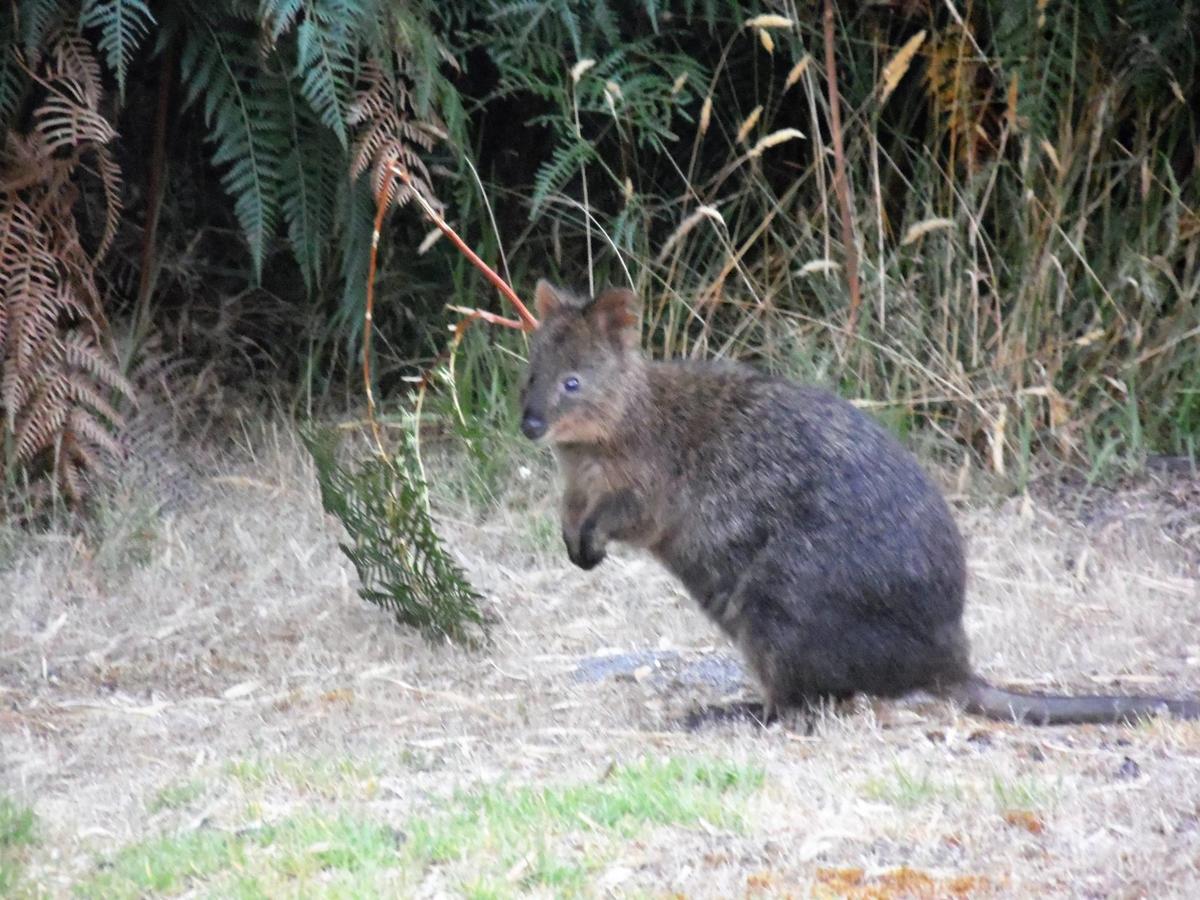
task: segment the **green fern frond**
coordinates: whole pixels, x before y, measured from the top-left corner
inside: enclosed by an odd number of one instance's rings
[[[353,356],[361,334],[369,252],[373,233],[374,203],[368,179],[360,178],[338,192],[337,226],[336,231],[339,237],[338,255],[342,288],[342,295],[333,324],[344,337],[348,351]]]
[[[479,597],[456,562],[444,548],[426,508],[427,489],[415,470],[412,447],[403,443],[394,457],[384,457],[374,454],[351,470],[337,461],[338,436],[334,430],[305,429],[300,435],[313,459],[323,507],[341,521],[351,540],[339,545],[359,573],[361,598],[393,612],[400,622],[419,628],[429,639],[445,638],[470,644],[477,643],[486,624]]]
[[[212,162],[217,166],[226,166],[220,182],[233,201],[235,214],[249,247],[256,277],[260,277],[267,241],[275,231],[278,216],[280,187],[290,131],[290,92],[286,81],[263,68],[254,39],[230,29],[219,34],[209,22],[198,19],[186,33],[180,63],[188,104],[200,101],[215,149]]]
[[[1028,126],[1031,139],[1053,138],[1062,106],[1073,101],[1072,85],[1078,66],[1078,8],[1075,3],[1053,2],[1041,9],[1032,4],[1006,4],[998,12],[994,40],[1005,70],[1019,74],[1018,115]]]
[[[156,20],[144,0],[83,0],[80,23],[83,28],[97,28],[100,32],[98,46],[103,53],[110,69],[116,73],[119,93],[123,99],[128,66],[139,43],[146,37]]]
[[[63,20],[66,11],[58,0],[27,0],[19,4],[18,9],[22,43],[27,60],[32,62],[37,60],[52,29]]]
[[[321,280],[324,260],[330,252],[339,192],[347,187],[347,155],[329,130],[323,127],[308,107],[293,102],[291,106],[291,148],[288,154],[280,187],[281,208],[291,246],[310,294]]]
[[[259,10],[259,16],[273,44],[278,42],[281,37],[291,29],[305,4],[305,0],[262,0]]]
[[[351,36],[354,32],[354,20],[347,21],[348,10],[336,8],[345,4],[316,2],[298,27],[296,36],[297,56],[296,75],[300,78],[301,92],[321,120],[337,137],[343,147],[348,145],[347,121],[356,72],[358,46]]]
[[[553,195],[559,193],[587,162],[595,158],[595,151],[591,145],[583,141],[568,139],[556,149],[549,160],[539,168],[535,176],[532,203],[532,216],[540,213],[546,201]]]

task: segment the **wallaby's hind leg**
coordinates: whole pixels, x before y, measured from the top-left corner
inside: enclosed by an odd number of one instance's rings
[[[870,594],[871,585],[863,585],[858,595],[816,566],[801,570],[795,566],[783,571],[769,564],[741,581],[727,607],[737,610],[736,618],[725,624],[770,701],[777,707],[804,706],[829,700],[840,701],[861,693],[877,696],[898,696],[961,679],[970,672],[966,641],[959,619],[934,615],[900,615]]]

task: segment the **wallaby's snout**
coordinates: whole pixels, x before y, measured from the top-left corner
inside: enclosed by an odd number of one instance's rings
[[[521,423],[521,432],[529,439],[535,441],[544,436],[547,430],[547,424],[544,418],[536,413],[526,409],[523,415]]]

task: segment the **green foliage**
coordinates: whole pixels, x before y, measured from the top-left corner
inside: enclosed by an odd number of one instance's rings
[[[830,347],[842,390],[873,400],[991,458],[988,442],[1000,440],[1023,465],[1045,446],[1066,455],[1194,452],[1197,411],[1197,141],[1200,5],[1157,0],[1103,3],[842,4],[835,30],[839,88],[846,102],[845,142],[866,303],[854,341],[836,339],[848,316],[836,219],[819,19],[798,6],[795,23],[763,37],[744,21],[779,6],[731,0],[446,0],[217,0],[152,5],[146,0],[18,0],[0,5],[0,59],[0,125],[20,120],[36,94],[22,68],[48,53],[63,28],[94,43],[118,95],[137,91],[126,114],[136,126],[160,65],[183,84],[168,124],[198,129],[249,252],[247,269],[278,297],[308,295],[352,359],[361,326],[375,187],[384,164],[403,159],[432,193],[434,171],[452,224],[491,260],[501,244],[525,288],[552,263],[568,281],[633,281],[646,301],[652,349],[662,355],[736,353],[788,371],[788,347]],[[381,249],[381,316],[396,349],[391,371],[442,347],[445,282],[469,306],[479,283],[444,241],[422,256],[412,250],[427,226],[417,213],[392,216]],[[879,73],[910,37],[928,34],[887,103],[880,107]],[[483,211],[475,181],[448,161],[473,155],[496,216]],[[787,128],[806,134],[757,154],[748,153],[756,138]],[[949,222],[910,241],[908,229],[927,221]],[[762,110],[754,132],[735,138],[752,109]],[[806,57],[810,65],[797,80],[784,79]],[[141,134],[122,123],[122,141]]]
[[[225,167],[221,182],[234,203],[234,210],[248,242],[256,273],[260,273],[268,239],[275,230],[288,145],[291,108],[287,82],[279,74],[261,66],[255,37],[251,27],[222,27],[201,13],[189,21],[179,62],[188,103],[200,101],[215,149],[213,163]]]
[[[601,197],[626,195],[626,178],[646,178],[677,151],[675,121],[690,122],[689,108],[712,75],[700,56],[670,49],[692,23],[684,14],[670,31],[658,32],[658,4],[648,2],[635,11],[616,11],[605,2],[589,3],[561,0],[552,4],[504,3],[489,18],[489,29],[474,40],[492,56],[501,73],[494,97],[525,97],[532,101],[528,124],[550,130],[552,152],[537,166],[530,205],[534,217],[544,212],[547,201],[564,190],[576,178],[584,177],[589,163],[600,161],[599,172],[607,190]],[[653,24],[655,35],[645,35],[645,20]],[[564,58],[563,44],[570,44],[574,56]]]
[[[478,605],[480,599],[463,572],[443,547],[427,507],[427,490],[418,472],[410,446],[403,443],[393,457],[374,454],[350,470],[337,461],[337,437],[334,432],[307,429],[302,438],[313,459],[324,508],[342,522],[352,542],[339,545],[355,567],[361,582],[360,597],[393,612],[399,621],[420,629],[431,638],[443,637],[470,644],[478,640],[486,619]]]
[[[6,895],[17,887],[20,876],[26,849],[34,843],[36,819],[31,809],[18,805],[8,798],[0,795],[0,896]]]
[[[125,898],[181,893],[197,886],[210,886],[216,896],[263,897],[295,892],[296,883],[325,890],[319,896],[362,896],[365,886],[355,884],[355,875],[364,874],[375,877],[397,862],[397,833],[385,825],[348,816],[297,815],[263,827],[233,834],[204,830],[154,838],[123,848],[104,863],[103,871],[76,888],[82,897]]]
[[[88,879],[74,886],[76,896],[114,898],[191,894],[226,897],[314,896],[318,897],[411,896],[434,874],[445,895],[498,896],[549,891],[558,897],[586,893],[597,871],[628,853],[631,839],[655,828],[719,827],[737,831],[745,827],[744,802],[763,786],[763,770],[733,760],[665,758],[634,760],[595,778],[550,785],[501,784],[457,792],[438,812],[400,821],[400,828],[349,812],[350,804],[372,798],[378,787],[374,777],[364,780],[360,761],[336,758],[320,766],[315,783],[305,761],[239,763],[227,770],[240,793],[251,788],[251,810],[266,797],[286,797],[292,814],[227,833],[205,828],[149,837],[100,857]],[[189,782],[179,803],[172,792],[163,808],[176,809],[193,802],[197,793]]]
[[[82,27],[99,29],[100,35],[97,43],[110,69],[116,73],[120,95],[124,98],[127,72],[131,61],[139,45],[149,32],[155,21],[153,14],[143,0],[84,0],[81,8],[80,23]]]
[[[614,836],[627,839],[650,827],[687,826],[701,821],[736,830],[744,826],[739,805],[764,783],[761,769],[718,760],[665,758],[661,760],[641,760],[617,766],[603,780],[548,787],[495,787],[457,795],[444,814],[410,822],[409,852],[423,864],[467,862],[477,877],[510,872],[523,858],[537,861],[531,867],[520,866],[525,887],[571,885],[586,877],[598,862],[566,852],[559,837],[585,828],[593,837]]]

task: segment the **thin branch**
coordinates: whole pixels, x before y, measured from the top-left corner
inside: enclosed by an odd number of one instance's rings
[[[367,400],[367,417],[377,448],[382,456],[384,452],[381,431],[375,415],[376,407],[370,376],[370,350],[373,322],[374,288],[377,265],[378,246],[380,239],[382,222],[387,210],[395,175],[394,170],[389,169],[384,175],[376,196],[376,211],[373,228],[366,285],[362,362],[364,389]]]
[[[410,190],[412,195],[422,207],[427,216],[451,241],[511,303],[523,323],[523,330],[531,331],[536,329],[539,323],[511,287],[498,274],[470,249],[462,239],[444,220],[413,184],[408,172],[396,164],[392,164],[390,171],[392,175],[399,178]]]
[[[536,329],[539,323],[505,280],[475,254],[437,212],[414,185],[408,171],[394,163],[386,169],[375,199],[376,206],[367,276],[363,335],[362,366],[364,390],[367,400],[367,419],[379,453],[384,454],[381,430],[376,415],[376,406],[370,375],[370,351],[373,323],[374,290],[377,268],[377,259],[383,219],[388,209],[394,183],[397,178],[409,188],[411,194],[419,203],[427,216],[451,241],[501,292],[513,305],[519,316],[519,320],[503,317],[486,311],[452,306],[448,308],[465,316],[456,326],[454,344],[458,343],[467,327],[476,320],[481,319],[490,323],[519,330],[530,331]],[[437,361],[420,379],[420,391],[424,391],[432,371],[438,365]]]

